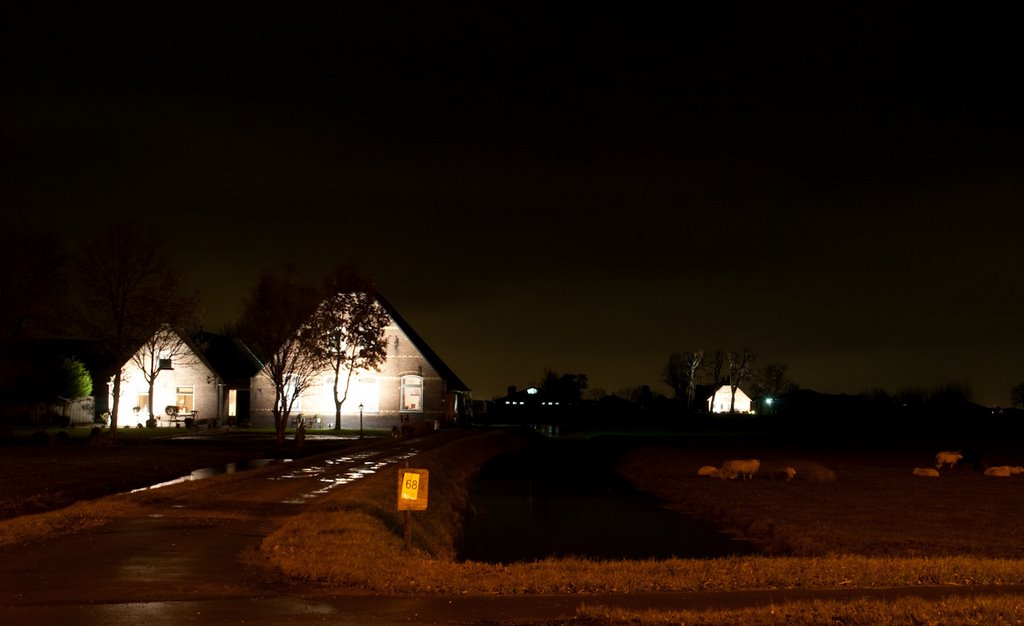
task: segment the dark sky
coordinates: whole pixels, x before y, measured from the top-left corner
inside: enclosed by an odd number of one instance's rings
[[[358,265],[482,399],[538,380],[544,368],[588,374],[592,387],[660,386],[660,370],[673,350],[751,348],[764,359],[785,362],[799,385],[831,393],[969,382],[981,403],[1006,406],[1010,387],[1024,379],[1021,239],[1023,186],[1022,9],[926,4],[879,8],[867,5],[778,7],[775,3],[546,3],[500,2],[441,9],[422,2],[356,9],[348,3],[301,1],[127,4],[37,2],[0,10],[0,207],[82,235],[110,220],[140,214],[173,243],[189,283],[205,300],[209,327],[232,320],[260,270],[293,262],[311,276],[340,261]]]

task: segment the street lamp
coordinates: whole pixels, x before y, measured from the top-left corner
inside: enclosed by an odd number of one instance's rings
[[[363,437],[363,412],[364,406],[361,402],[359,406],[360,428],[360,433],[359,438],[362,439]]]

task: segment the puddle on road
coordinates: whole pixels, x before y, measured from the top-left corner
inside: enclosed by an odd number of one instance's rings
[[[404,453],[380,459],[372,459],[377,453],[367,452],[353,454],[325,460],[322,465],[299,468],[280,476],[270,477],[269,480],[295,480],[312,479],[316,482],[310,487],[316,487],[281,502],[287,504],[303,504],[313,499],[326,494],[335,488],[374,474],[387,467],[401,462],[419,454],[420,450],[412,449]]]
[[[268,480],[314,480],[311,486],[316,487],[282,502],[290,504],[301,504],[327,493],[337,487],[374,474],[389,466],[399,463],[419,454],[419,450],[411,449],[403,453],[380,459],[372,459],[377,453],[370,451],[342,456],[325,460],[320,464],[298,468],[280,475],[268,477]],[[264,467],[273,463],[290,463],[293,459],[257,459],[257,460],[225,464],[221,466],[199,469],[176,479],[136,489],[128,493],[135,493],[202,479],[224,474],[229,474]]]
[[[229,463],[223,465],[199,469],[195,470],[189,474],[175,479],[132,490],[128,493],[134,493],[161,488],[172,485],[208,478],[219,475],[236,473],[261,468],[273,463],[289,461],[280,461],[276,459],[258,459],[248,461]]]

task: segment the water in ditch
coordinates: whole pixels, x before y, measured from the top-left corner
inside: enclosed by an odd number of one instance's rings
[[[754,545],[727,535],[711,523],[662,507],[656,498],[636,491],[614,472],[615,446],[595,440],[543,440],[522,451],[497,458],[484,467],[471,486],[472,513],[467,518],[460,559],[496,563],[528,562],[551,557],[573,556],[601,560],[632,559],[705,558],[756,553]]]

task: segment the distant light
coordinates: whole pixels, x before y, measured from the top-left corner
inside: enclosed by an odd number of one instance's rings
[[[771,406],[773,402],[773,398],[769,397],[766,399],[766,403],[769,407]]]
[[[538,389],[534,387],[529,387],[526,391],[528,395],[535,395],[538,393]]]

